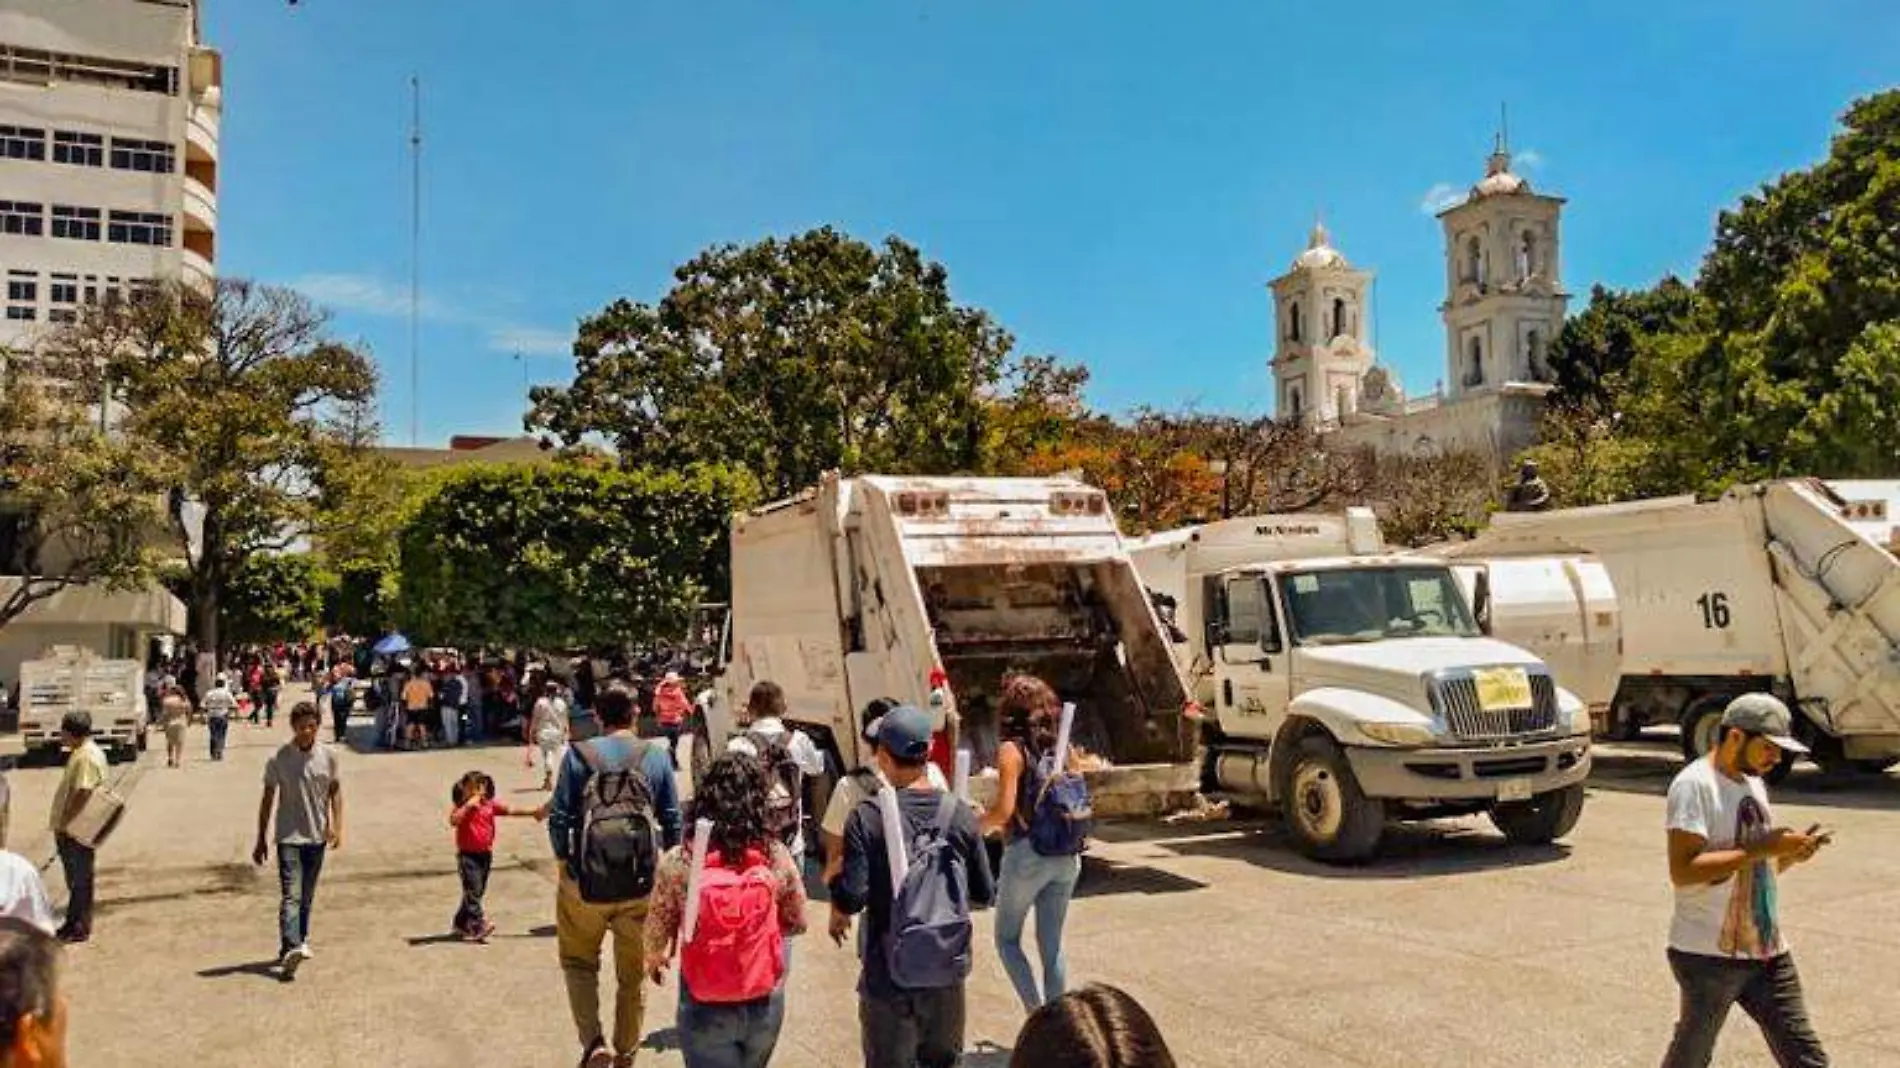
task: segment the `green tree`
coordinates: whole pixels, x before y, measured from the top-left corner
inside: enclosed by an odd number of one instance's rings
[[[594,437],[607,439],[629,469],[717,462],[752,471],[770,496],[786,495],[813,484],[826,470],[943,473],[983,468],[986,448],[1008,449],[1008,443],[990,441],[989,420],[1009,374],[1060,388],[1049,366],[1011,363],[1012,338],[985,313],[952,300],[947,270],[895,236],[876,249],[827,227],[788,238],[711,248],[676,270],[673,288],[655,305],[618,300],[582,322],[574,349],[578,372],[569,387],[537,387],[526,426],[572,446]]]
[[[1656,286],[1642,290],[1612,290],[1600,285],[1593,286],[1587,308],[1568,320],[1553,341],[1548,357],[1560,405],[1604,405],[1610,403],[1635,357],[1639,343],[1651,336],[1679,331],[1691,322],[1694,306],[1694,289],[1673,276],[1665,276]]]
[[[111,590],[135,589],[153,582],[164,532],[165,469],[138,440],[102,429],[98,403],[104,384],[95,365],[51,356],[38,359],[15,356],[6,363],[6,380],[0,388],[0,576],[0,627],[71,585],[96,584]]]
[[[302,640],[313,635],[318,629],[326,591],[336,584],[336,578],[323,570],[316,558],[307,553],[281,553],[259,552],[244,559],[230,576],[221,600],[223,612],[219,633],[224,640],[239,643],[261,643]]]
[[[755,483],[726,469],[707,467],[661,472],[559,464],[457,468],[419,509],[401,535],[400,623],[414,639],[461,644],[502,644],[554,648],[649,639],[681,633],[695,604],[725,591],[728,576],[727,531],[731,515],[757,497]]]
[[[322,532],[325,524],[348,512],[335,504],[338,489],[350,481],[343,470],[363,457],[363,445],[338,433],[334,421],[346,408],[372,400],[376,386],[375,368],[365,354],[328,338],[326,316],[294,291],[223,278],[210,293],[172,284],[135,299],[98,306],[49,338],[47,350],[73,366],[98,367],[123,409],[122,432],[165,468],[186,507],[174,509],[177,542],[187,562],[192,635],[203,650],[217,650],[224,592],[245,561],[258,552],[281,551]]]

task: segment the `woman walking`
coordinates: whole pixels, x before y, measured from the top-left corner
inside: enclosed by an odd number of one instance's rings
[[[997,802],[982,818],[984,834],[1005,834],[1007,843],[998,877],[995,934],[999,956],[1027,1012],[1062,996],[1067,987],[1062,942],[1066,914],[1082,868],[1079,852],[1044,856],[1031,841],[1031,821],[1036,818],[1044,786],[1057,769],[1052,768],[1060,708],[1056,694],[1043,680],[1019,673],[1005,678],[1000,699]],[[1037,945],[1043,973],[1040,987],[1022,944],[1024,923],[1034,909]],[[1067,770],[1075,770],[1074,752],[1071,747]]]
[[[160,703],[160,719],[166,737],[167,767],[181,767],[187,726],[191,712],[191,704],[186,698],[181,687],[174,683],[165,686]]]
[[[568,743],[570,726],[562,702],[558,701],[558,683],[550,680],[545,683],[544,695],[535,701],[529,721],[528,741],[539,750],[540,764],[544,774],[541,790],[553,790],[555,774],[560,766],[563,752]]]
[[[690,828],[699,820],[711,821],[713,828],[699,883],[696,927],[688,939],[682,930],[693,860],[691,842],[669,851],[659,866],[644,931],[644,953],[650,979],[660,985],[676,948],[680,953],[681,977],[677,1023],[686,1068],[764,1068],[770,1061],[783,1020],[787,938],[805,931],[803,881],[789,850],[768,827],[767,780],[762,764],[748,754],[726,753],[711,763],[699,785],[685,824]]]

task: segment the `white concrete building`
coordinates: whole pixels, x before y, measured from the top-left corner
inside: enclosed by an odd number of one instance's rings
[[[1399,452],[1476,449],[1503,463],[1535,441],[1550,387],[1545,350],[1564,322],[1568,296],[1562,286],[1560,267],[1562,198],[1534,193],[1526,180],[1510,171],[1510,157],[1500,140],[1482,178],[1461,202],[1438,213],[1444,230],[1446,296],[1439,310],[1445,327],[1444,377],[1429,395],[1408,399],[1396,375],[1377,361],[1361,316],[1373,274],[1352,267],[1320,226],[1289,272],[1271,282],[1277,323],[1274,368],[1278,414],[1312,424],[1335,442]]]
[[[222,57],[200,43],[200,0],[5,0],[0,5],[0,271],[7,287],[0,308],[0,347],[24,350],[45,327],[74,317],[79,307],[166,277],[208,286],[215,274]]]

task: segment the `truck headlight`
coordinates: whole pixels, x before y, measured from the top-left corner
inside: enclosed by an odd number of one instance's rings
[[[1422,746],[1432,744],[1437,738],[1428,726],[1412,723],[1373,722],[1359,724],[1357,728],[1359,732],[1375,742],[1396,746]]]
[[[1566,709],[1563,719],[1568,728],[1567,733],[1574,735],[1591,735],[1594,729],[1592,716],[1589,706],[1581,701],[1577,701]]]

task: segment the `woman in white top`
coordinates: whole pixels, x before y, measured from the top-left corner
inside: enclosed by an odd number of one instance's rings
[[[529,722],[529,742],[539,749],[541,767],[545,773],[541,790],[553,790],[554,777],[569,739],[570,726],[563,702],[557,699],[559,684],[551,680],[546,683],[544,692],[534,703]]]

